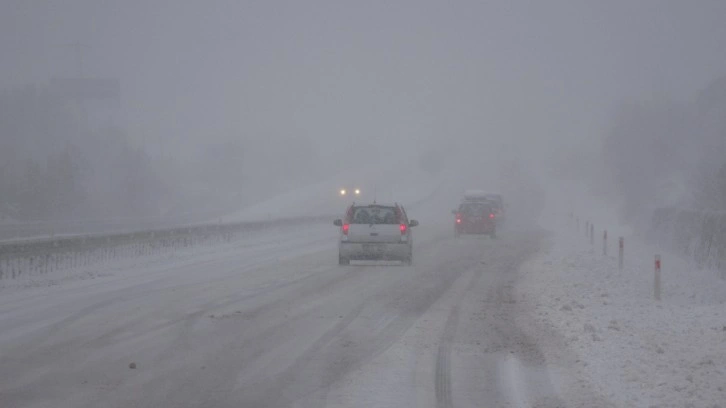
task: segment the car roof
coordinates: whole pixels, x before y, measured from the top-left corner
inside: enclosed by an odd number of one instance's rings
[[[371,206],[390,207],[396,207],[400,206],[400,204],[393,202],[375,202],[373,203],[353,203],[352,206],[355,207],[366,207]]]
[[[490,206],[495,205],[496,203],[490,200],[481,200],[479,201],[463,201],[461,204],[462,206],[469,205]]]

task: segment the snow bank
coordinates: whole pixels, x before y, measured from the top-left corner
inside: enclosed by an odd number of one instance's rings
[[[528,327],[534,337],[542,329],[559,333],[578,374],[587,380],[600,393],[619,407],[722,407],[726,398],[726,280],[721,279],[717,272],[692,268],[686,261],[667,253],[662,253],[662,301],[655,301],[653,293],[654,255],[658,251],[632,235],[626,235],[624,271],[618,271],[616,234],[611,235],[609,256],[602,256],[602,238],[598,234],[593,248],[582,231],[576,233],[573,221],[567,217],[557,218],[559,226],[549,225],[553,231],[550,246],[523,268],[517,295],[534,314],[538,328]],[[552,365],[564,356],[549,349],[546,354]]]

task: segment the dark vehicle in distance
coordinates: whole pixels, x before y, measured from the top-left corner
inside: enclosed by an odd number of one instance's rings
[[[488,203],[492,208],[496,224],[501,227],[504,223],[506,219],[506,206],[504,202],[502,194],[494,192],[488,192],[481,190],[470,190],[465,190],[462,202],[471,202]]]
[[[495,209],[491,202],[472,202],[466,201],[461,203],[458,209],[451,212],[455,215],[454,228],[456,238],[463,234],[471,234],[488,235],[494,239],[496,236],[496,229],[497,223],[495,217]]]

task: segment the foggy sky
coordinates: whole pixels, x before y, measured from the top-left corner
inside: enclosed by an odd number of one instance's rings
[[[687,98],[713,78],[726,73],[726,1],[534,1],[528,2],[432,1],[108,1],[86,0],[44,1],[3,0],[0,15],[0,87],[46,82],[52,76],[77,76],[76,54],[66,45],[77,41],[88,45],[83,68],[86,75],[120,78],[122,86],[122,104],[129,132],[142,146],[186,154],[214,140],[308,137],[326,155],[362,140],[414,149],[456,141],[509,141],[525,154],[542,155],[597,137],[613,104],[621,100],[660,97]]]

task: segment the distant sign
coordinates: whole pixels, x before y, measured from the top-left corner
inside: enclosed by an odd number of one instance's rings
[[[118,79],[90,78],[52,78],[50,84],[51,90],[62,98],[76,100],[103,100],[117,103],[120,102],[120,83]]]

